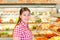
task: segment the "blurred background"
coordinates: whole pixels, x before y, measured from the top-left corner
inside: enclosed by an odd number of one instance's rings
[[[13,35],[13,31],[15,26],[18,21],[19,13],[21,7],[28,7],[31,11],[31,17],[29,21],[29,26],[28,24],[29,28],[33,34],[34,36],[32,40],[60,40],[60,2],[59,4],[60,0],[0,0],[0,40],[12,40]]]

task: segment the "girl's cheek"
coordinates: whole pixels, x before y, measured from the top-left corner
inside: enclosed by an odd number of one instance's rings
[[[29,18],[30,20],[30,15]]]
[[[26,17],[22,17],[22,20],[26,19],[24,18]]]

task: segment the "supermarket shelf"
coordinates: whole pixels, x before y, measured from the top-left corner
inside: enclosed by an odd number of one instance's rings
[[[13,29],[9,29],[11,30],[0,30],[0,32],[3,31],[13,31]]]
[[[3,22],[4,23],[0,23],[1,24],[17,24],[15,23]]]
[[[4,22],[5,23],[0,23],[1,24],[16,24],[18,23],[14,23]],[[34,22],[29,22],[29,24],[38,24],[40,23]],[[42,22],[39,24],[45,23],[49,23],[50,25],[50,22]]]
[[[34,8],[38,8],[36,7],[41,8],[56,8],[56,4],[51,3],[53,4],[48,3],[50,4],[43,3],[39,4],[38,3],[36,4],[37,3],[26,4],[22,3],[24,4],[0,4],[0,8],[16,8],[25,7]]]
[[[37,5],[35,4],[40,5],[38,4],[45,5],[43,4],[48,5],[56,5],[56,3],[0,3],[0,5]]]
[[[11,38],[9,37],[5,38],[0,38],[0,40],[13,40],[12,36]]]
[[[53,15],[50,16],[56,17],[60,17],[60,14],[55,14]]]
[[[45,23],[52,24],[49,22],[43,22],[39,23],[33,22],[29,22],[29,24],[41,24]]]

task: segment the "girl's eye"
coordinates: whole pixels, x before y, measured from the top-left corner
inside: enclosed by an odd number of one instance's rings
[[[24,14],[24,16],[30,16],[30,14],[26,15],[28,14]]]
[[[23,15],[26,16],[26,14]]]
[[[27,15],[30,16],[30,14]]]

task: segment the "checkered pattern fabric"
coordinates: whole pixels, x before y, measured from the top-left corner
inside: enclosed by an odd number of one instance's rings
[[[14,28],[13,37],[17,37],[21,40],[32,40],[33,35],[32,34],[31,32],[28,28],[28,27],[25,23],[21,22],[20,25],[18,25]]]

